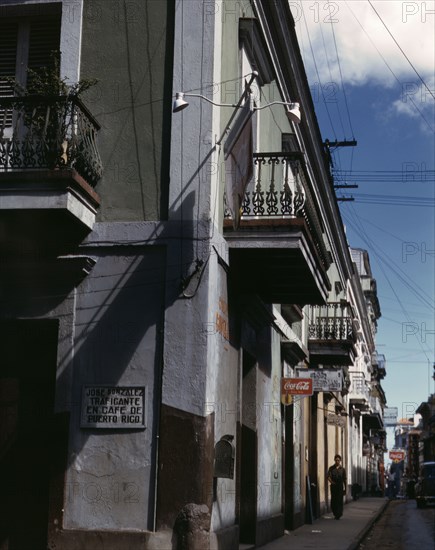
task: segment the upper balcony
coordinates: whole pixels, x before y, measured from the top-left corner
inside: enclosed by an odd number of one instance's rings
[[[259,294],[265,302],[300,305],[325,303],[330,285],[326,272],[330,263],[329,255],[324,244],[322,226],[308,182],[309,178],[303,154],[298,152],[280,152],[276,153],[254,153],[255,174],[247,188],[242,202],[240,222],[235,229],[227,211],[224,223],[224,234],[230,248],[230,262],[234,279],[240,291]]]
[[[371,362],[372,370],[373,374],[373,378],[379,381],[379,380],[383,379],[386,375],[386,362],[384,354],[380,354],[375,351],[372,353]]]
[[[349,390],[349,401],[352,406],[361,411],[369,411],[370,405],[370,392],[369,385],[363,373],[358,371],[356,372],[350,372],[351,384]]]
[[[310,362],[313,364],[319,364],[339,366],[349,366],[353,364],[355,359],[356,351],[355,345],[357,338],[354,328],[351,312],[351,305],[343,300],[342,302],[331,302],[322,306],[311,306],[309,311],[308,341],[310,356]]]
[[[369,398],[369,402],[370,408],[372,413],[375,413],[380,415],[383,416],[383,411],[379,397],[370,394]]]
[[[85,106],[75,96],[30,96],[0,98],[0,223],[1,233],[7,236],[3,249],[12,254],[19,243],[30,243],[40,251],[49,251],[51,255],[64,253],[80,242],[92,228],[100,200],[94,188],[102,174],[102,166],[96,143],[96,135],[100,127]]]

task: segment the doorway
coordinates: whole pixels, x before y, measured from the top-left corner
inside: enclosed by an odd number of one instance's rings
[[[50,472],[56,443],[51,435],[54,424],[54,401],[58,331],[58,321],[31,320],[0,321],[0,481],[1,485],[0,502],[0,550],[46,550],[49,497]]]

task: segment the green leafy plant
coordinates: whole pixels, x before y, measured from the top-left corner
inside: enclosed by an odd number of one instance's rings
[[[16,144],[21,143],[22,155],[26,158],[26,162],[30,163],[35,155],[45,164],[52,167],[56,167],[69,163],[84,147],[83,140],[78,137],[77,112],[75,105],[82,94],[98,82],[94,79],[82,79],[75,83],[70,84],[67,78],[60,76],[60,52],[52,52],[51,63],[36,70],[29,68],[27,72],[27,81],[25,87],[15,79],[10,79],[14,93],[14,109],[16,113],[14,127],[14,133]]]
[[[20,97],[32,95],[44,96],[71,97],[78,97],[98,82],[98,79],[81,79],[76,83],[69,84],[67,77],[60,77],[60,52],[54,50],[51,54],[51,63],[36,70],[29,68],[27,70],[27,82],[25,86],[18,82],[15,78],[9,79],[14,89],[14,95]]]

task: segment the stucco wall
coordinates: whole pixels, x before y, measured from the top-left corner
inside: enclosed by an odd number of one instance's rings
[[[169,182],[169,145],[172,85],[171,76],[173,53],[173,3],[164,1],[126,2],[119,0],[84,0],[80,74],[82,78],[98,79],[98,83],[85,94],[84,99],[91,112],[102,126],[98,142],[105,172],[96,190],[105,197],[98,215],[101,221],[155,220],[165,218],[167,210],[167,193]]]
[[[158,404],[160,390],[162,307],[164,296],[164,248],[122,247],[86,249],[96,260],[95,268],[78,289],[76,303],[73,372],[72,409],[67,473],[64,501],[64,528],[106,530],[141,530],[152,529],[154,516],[154,481],[156,462]],[[81,397],[85,385],[110,386],[145,386],[145,429],[101,429],[80,427]]]
[[[280,353],[280,336],[276,331],[269,329],[270,343],[263,339],[263,346],[267,349],[266,341],[270,346],[268,357],[264,357],[263,364],[259,370],[258,393],[257,409],[258,413],[258,429],[259,451],[258,478],[258,518],[269,516],[281,512],[282,504],[282,480],[281,471],[282,459],[281,409],[280,400],[281,362]]]
[[[240,415],[239,408],[239,354],[232,341],[234,336],[230,318],[233,305],[229,299],[227,285],[227,273],[217,261],[218,257],[214,253],[211,258],[210,270],[214,272],[215,282],[211,287],[211,296],[207,329],[208,339],[208,356],[209,374],[207,382],[207,396],[206,413],[214,413],[215,427],[215,444],[224,436],[234,436],[232,443],[235,447],[237,443],[237,424]],[[212,529],[216,531],[234,524],[234,518],[236,502],[236,475],[232,478],[218,478],[216,482],[216,493],[212,511]]]

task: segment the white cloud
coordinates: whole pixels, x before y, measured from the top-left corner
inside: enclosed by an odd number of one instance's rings
[[[433,135],[433,129],[435,126],[435,101],[428,89],[434,94],[435,84],[435,78],[433,77],[425,82],[428,88],[422,84],[414,82],[405,84],[399,99],[395,100],[391,107],[392,113],[406,116],[420,120],[421,131],[429,135]]]
[[[434,71],[435,59],[435,1],[409,2],[386,0],[372,0],[371,3],[379,15],[372,8],[368,0],[353,0],[323,1],[305,0],[289,1],[296,23],[296,29],[309,81],[312,87],[325,90],[331,81],[336,90],[341,90],[342,86],[359,86],[374,84],[393,91],[397,98],[389,107],[389,112],[413,117],[424,115],[433,125],[435,85]],[[427,87],[422,84],[419,74]]]
[[[337,53],[339,57],[344,84],[361,85],[372,82],[388,87],[398,84],[392,73],[401,81],[419,82],[417,75],[367,0],[357,0],[319,1],[305,0],[289,1],[296,23],[296,28],[310,82],[316,82],[320,78],[321,82],[331,81],[331,74],[334,81],[341,82]],[[435,13],[435,1],[417,2],[408,2],[385,0],[372,0],[372,4],[408,58],[424,79],[433,75],[435,59],[434,29]],[[315,69],[310,46],[310,41],[315,54],[318,74]],[[334,34],[337,47],[336,53],[334,41]]]

